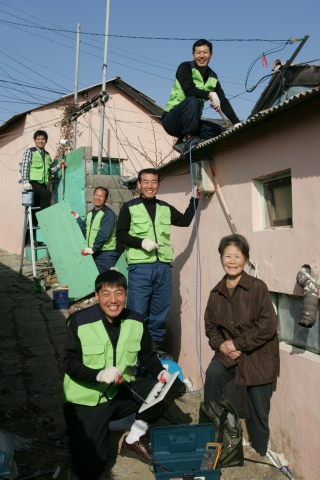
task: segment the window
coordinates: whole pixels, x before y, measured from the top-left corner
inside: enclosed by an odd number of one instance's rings
[[[253,224],[254,230],[263,230],[276,228],[291,227],[293,226],[291,173],[290,169],[276,174],[261,177],[253,180],[254,191],[253,198]]]
[[[288,226],[292,226],[292,201],[291,180],[291,176],[289,176],[275,180],[267,181],[263,183],[264,195],[266,206],[266,211],[267,215],[266,222],[266,226],[273,227]]]
[[[123,159],[105,158],[103,156],[102,161],[102,168],[100,172],[101,175],[113,175],[118,176],[123,174]],[[93,174],[96,175],[98,174],[98,160],[97,156],[92,158],[93,162]]]

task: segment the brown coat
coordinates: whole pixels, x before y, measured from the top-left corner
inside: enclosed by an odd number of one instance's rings
[[[277,327],[278,321],[266,284],[260,280],[243,272],[240,281],[236,287],[231,298],[229,297],[225,276],[210,293],[205,315],[205,326],[206,334],[209,339],[209,344],[216,353],[216,358],[227,367],[236,365],[235,378],[235,383],[248,386],[259,385],[271,382],[279,375],[279,343],[277,333]],[[243,352],[238,361],[234,361],[220,352],[220,347],[223,341],[232,339],[236,349]]]

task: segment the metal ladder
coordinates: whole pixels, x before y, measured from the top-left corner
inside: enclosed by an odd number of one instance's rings
[[[33,278],[37,275],[37,270],[49,270],[53,268],[50,264],[50,258],[48,249],[46,245],[35,246],[34,238],[34,234],[35,230],[41,228],[37,226],[33,226],[32,215],[32,210],[38,210],[41,208],[39,207],[25,206],[25,215],[23,231],[22,238],[21,255],[20,264],[20,276],[22,276],[23,267],[30,266],[30,264],[24,263],[23,264],[24,256],[25,242],[26,234],[29,229],[30,233],[30,244],[32,265]],[[47,266],[38,266],[36,262],[36,258],[35,251],[41,249],[46,249],[47,255]]]

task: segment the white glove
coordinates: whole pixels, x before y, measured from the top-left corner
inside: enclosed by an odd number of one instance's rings
[[[96,380],[101,383],[105,383],[109,384],[114,383],[118,384],[120,379],[122,378],[122,374],[120,369],[116,367],[112,366],[110,366],[99,372],[96,377]]]
[[[151,251],[157,250],[160,248],[158,244],[152,240],[148,239],[144,239],[141,244],[142,248],[148,252],[153,252]]]
[[[157,378],[160,382],[165,383],[169,381],[171,377],[171,374],[165,369],[161,371]]]
[[[233,128],[237,128],[241,126],[242,124],[242,122],[238,123],[237,122],[234,126],[233,124]]]
[[[217,111],[221,110],[220,109],[220,100],[218,96],[215,92],[210,92],[209,94],[209,98],[211,102],[210,105],[213,108]]]
[[[29,190],[33,190],[33,189],[32,185],[28,182],[24,183],[23,184],[24,190],[29,191]]]
[[[194,198],[198,199],[200,198],[199,185],[194,183],[193,188],[191,196]]]
[[[94,253],[92,248],[88,247],[86,248],[84,248],[81,252],[81,254],[85,256],[86,255],[90,254],[91,256]]]

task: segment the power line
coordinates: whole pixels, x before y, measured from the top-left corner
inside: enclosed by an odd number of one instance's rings
[[[153,40],[179,41],[195,41],[199,38],[191,38],[169,37],[158,37],[136,36],[110,34],[91,32],[81,32],[82,35],[87,35],[120,38],[136,39]],[[214,42],[267,42],[271,43],[286,42],[288,39],[283,39],[279,40],[275,39],[244,39],[228,38],[224,39],[208,38],[209,41]],[[56,32],[60,32],[71,33],[75,34],[78,33],[74,30],[63,29],[51,28],[35,25],[22,24],[20,23],[7,21],[5,20],[0,20],[3,23],[12,24],[26,27],[39,29]]]
[[[13,84],[30,88],[37,89],[50,92],[59,94],[64,96],[68,94],[65,92],[61,92],[49,89],[38,87],[40,86],[36,86],[25,84],[20,83],[16,82],[12,82],[5,80],[1,80],[0,78],[0,82],[8,83]]]

